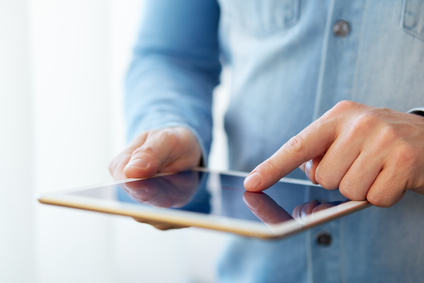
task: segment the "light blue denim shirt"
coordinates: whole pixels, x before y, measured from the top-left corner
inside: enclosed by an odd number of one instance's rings
[[[231,95],[229,108],[225,118],[225,126],[229,142],[230,170],[249,171],[273,153],[289,139],[341,100],[351,100],[373,106],[384,107],[406,112],[414,108],[418,114],[424,106],[424,2],[417,0],[359,0],[351,1],[321,0],[219,0],[145,0],[143,7],[143,15],[133,61],[127,77],[126,111],[130,138],[144,130],[179,125],[187,127],[195,134],[201,145],[206,163],[212,137],[211,101],[213,89],[218,83],[222,63],[231,71]],[[318,227],[284,240],[267,241],[236,237],[231,240],[219,266],[219,277],[225,282],[420,282],[424,276],[424,197],[408,192],[398,204],[386,209],[373,207]],[[325,200],[326,196],[317,196],[311,189],[305,196],[305,201],[316,198]],[[304,177],[298,171],[291,176]]]

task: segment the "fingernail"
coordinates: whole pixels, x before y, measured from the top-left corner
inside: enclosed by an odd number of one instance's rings
[[[305,166],[304,170],[305,168],[305,173],[309,179],[310,175],[310,171],[312,167],[312,160],[308,160],[310,161],[306,162]]]
[[[251,189],[253,189],[257,187],[261,184],[262,179],[259,173],[256,172],[250,175],[246,178],[244,183],[245,187],[247,187]]]
[[[143,159],[135,159],[131,161],[127,164],[126,168],[130,167],[134,168],[137,168],[144,169],[148,167],[148,163]]]

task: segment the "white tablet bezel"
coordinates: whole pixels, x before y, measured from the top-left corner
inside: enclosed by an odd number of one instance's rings
[[[135,218],[140,218],[156,222],[161,222],[178,226],[189,226],[228,232],[250,237],[255,237],[268,239],[285,237],[332,220],[355,212],[371,206],[367,201],[348,201],[333,207],[319,211],[296,220],[294,219],[278,224],[268,224],[264,225],[263,223],[220,216],[163,208],[150,207],[146,206],[140,207],[135,204],[95,198],[72,194],[70,193],[92,189],[97,187],[115,185],[125,182],[139,179],[128,179],[122,181],[112,182],[104,184],[64,190],[43,194],[37,198],[40,203],[74,208],[117,215],[128,216]],[[246,176],[246,173],[230,171],[212,171],[202,168],[198,168],[194,170],[237,176]],[[313,185],[312,183],[302,180],[283,178],[280,182],[305,185]]]

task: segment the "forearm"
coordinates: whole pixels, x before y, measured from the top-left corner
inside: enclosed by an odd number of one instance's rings
[[[200,142],[202,149],[203,155],[207,156],[210,146],[212,122],[211,113],[211,108],[212,92],[215,84],[206,78],[205,75],[195,70],[190,70],[190,67],[180,59],[168,58],[164,56],[150,56],[145,58],[140,58],[136,68],[130,71],[127,82],[126,111],[126,116],[128,124],[128,131],[130,139],[137,134],[147,130],[173,126],[183,126],[189,128]]]
[[[204,157],[208,154],[210,145],[212,124],[211,111],[212,89],[217,85],[220,71],[220,66],[218,54],[217,32],[219,15],[218,5],[213,1],[200,1],[192,0],[164,1],[152,0],[144,7],[146,14],[142,22],[133,60],[127,76],[126,85],[126,116],[128,124],[128,134],[130,139],[142,131],[172,126],[183,126],[189,128],[195,135],[201,145]],[[200,19],[199,21],[193,21],[193,18]],[[193,22],[198,23],[194,27]]]

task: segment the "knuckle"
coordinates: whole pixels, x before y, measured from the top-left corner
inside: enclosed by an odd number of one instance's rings
[[[130,163],[133,160],[142,159],[148,162],[148,169],[145,170],[151,170],[153,173],[159,167],[163,164],[163,160],[160,157],[155,150],[153,146],[149,145],[143,145],[143,146],[136,148],[132,153],[130,158],[129,159]]]
[[[392,142],[400,138],[400,134],[399,133],[395,128],[390,125],[386,124],[381,126],[380,135],[383,140],[390,142]]]
[[[319,119],[324,120],[330,120],[335,118],[342,117],[347,113],[350,112],[359,106],[361,104],[352,101],[346,100],[342,100],[336,104],[329,110]]]
[[[145,139],[146,139],[150,132],[151,131],[145,131],[140,133],[134,138],[134,142],[141,143],[143,143]]]
[[[159,138],[161,141],[168,142],[175,142],[176,138],[176,135],[168,129],[165,129],[159,133]]]
[[[345,112],[350,110],[358,105],[359,104],[352,101],[347,100],[343,100],[339,102],[330,110],[330,112],[338,114],[339,113],[345,113]]]
[[[291,152],[296,153],[300,153],[304,151],[305,147],[305,143],[303,137],[299,135],[297,135],[293,137],[286,143],[286,149]]]
[[[339,190],[339,191],[342,195],[350,200],[355,200],[352,195],[351,193],[351,189],[350,191],[349,188],[343,185],[340,185]]]
[[[315,173],[315,179],[319,185],[326,189],[331,190],[337,189],[338,185],[333,179],[324,172],[321,170],[319,170],[319,167],[318,167]]]
[[[398,141],[401,137],[400,133],[398,129],[392,125],[386,122],[380,117],[378,113],[371,112],[367,112],[359,115],[354,122],[351,132],[353,136],[366,134],[374,136],[374,142],[376,146],[380,147],[384,147],[393,142]]]
[[[398,166],[396,167],[405,168],[413,168],[414,166],[417,162],[419,155],[419,153],[417,149],[411,145],[407,143],[402,143],[398,148],[395,154],[394,159]]]
[[[339,190],[342,195],[350,200],[356,200],[354,201],[364,200],[365,198],[365,196],[364,195],[360,195],[357,191],[352,190],[352,187],[341,183],[339,189]]]
[[[182,143],[184,143],[180,138],[177,132],[172,128],[168,128],[170,129],[165,129],[158,132],[157,133],[155,137],[148,143],[153,145],[152,146],[160,147],[164,147],[165,146],[170,149],[171,153],[172,152],[176,150],[180,147]]]
[[[347,110],[352,108],[356,106],[358,104],[352,101],[347,100],[343,100],[339,102],[335,105],[334,109],[335,108],[336,109],[343,110]]]
[[[149,132],[144,132],[140,133],[136,136],[135,137],[131,142],[128,149],[131,148],[136,147],[143,144],[147,138],[149,134]]]
[[[132,154],[132,158],[139,158],[146,155],[154,155],[154,150],[152,146],[148,145],[144,145],[135,149]]]
[[[379,193],[373,192],[376,190],[370,190],[367,195],[366,197],[367,201],[371,203],[373,205],[379,207],[389,207],[391,204],[387,202],[387,201],[381,193]]]
[[[374,114],[369,112],[365,112],[360,114],[357,121],[357,125],[360,129],[362,127],[368,128],[376,124],[377,122],[377,118]]]

